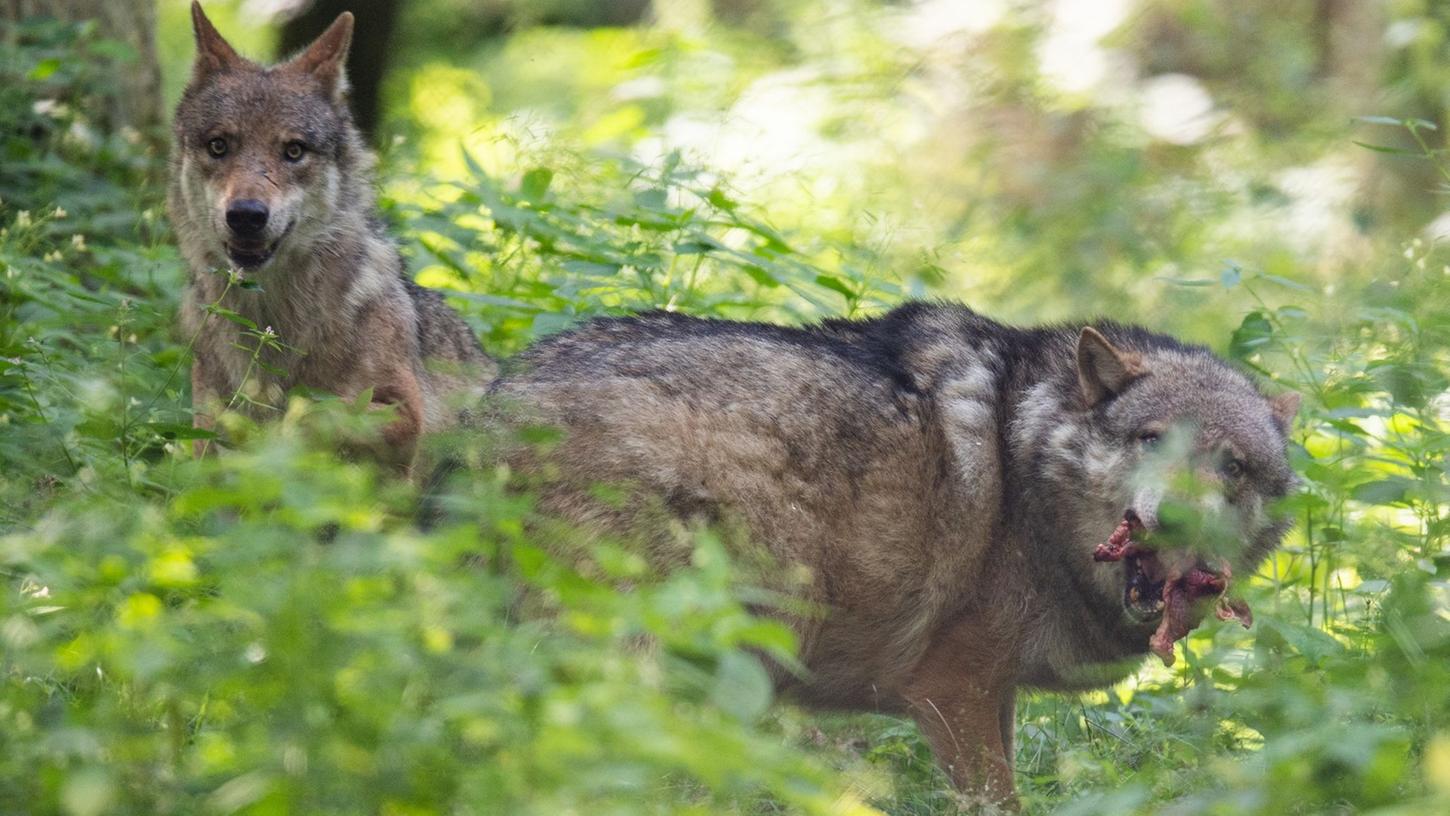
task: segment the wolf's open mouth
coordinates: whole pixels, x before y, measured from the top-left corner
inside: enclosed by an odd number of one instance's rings
[[[273,256],[277,248],[290,232],[294,224],[289,224],[276,239],[269,244],[260,242],[246,242],[230,241],[225,244],[226,253],[231,261],[242,269],[254,269],[263,265]]]
[[[1125,579],[1124,606],[1130,616],[1143,624],[1161,616],[1159,625],[1149,641],[1150,648],[1167,665],[1174,663],[1173,644],[1187,635],[1202,619],[1193,608],[1197,600],[1209,597],[1216,598],[1216,614],[1221,620],[1237,619],[1246,627],[1251,626],[1252,616],[1246,602],[1226,596],[1231,576],[1227,563],[1214,570],[1203,563],[1187,568],[1165,569],[1154,551],[1133,541],[1132,535],[1140,526],[1125,517],[1105,543],[1098,545],[1093,554],[1094,560],[1101,562],[1122,561]]]
[[[259,267],[271,258],[277,246],[277,241],[271,244],[252,246],[227,243],[226,248],[227,254],[231,261],[241,268],[248,269]]]
[[[1114,531],[1107,542],[1097,547],[1093,556],[1096,561],[1120,561],[1123,567],[1124,583],[1123,605],[1126,611],[1135,619],[1144,623],[1154,620],[1162,614],[1164,607],[1165,574],[1153,549],[1141,547],[1131,538],[1137,527],[1130,521],[1125,519]]]
[[[1164,608],[1164,580],[1156,556],[1148,551],[1124,557],[1123,566],[1125,575],[1124,606],[1128,613],[1141,622],[1148,622],[1160,616]]]

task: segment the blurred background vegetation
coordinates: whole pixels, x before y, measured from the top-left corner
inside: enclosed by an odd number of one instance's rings
[[[711,315],[791,321],[871,313],[909,296],[956,298],[999,318],[1030,323],[1104,314],[1205,343],[1307,401],[1293,444],[1305,489],[1291,501],[1297,529],[1248,588],[1260,621],[1251,632],[1206,624],[1174,671],[1151,665],[1117,689],[1076,697],[1024,695],[1019,710],[1017,776],[1028,811],[1080,813],[1450,813],[1450,610],[1446,467],[1450,313],[1450,155],[1450,5],[1429,0],[898,0],[357,0],[216,0],[207,13],[244,53],[267,59],[307,41],[344,7],[360,17],[351,63],[358,110],[382,159],[382,202],[422,283],[444,288],[496,355],[590,315],[658,307]],[[878,715],[822,716],[770,701],[754,651],[789,654],[790,636],[744,611],[751,596],[707,537],[689,570],[651,577],[626,549],[600,548],[584,570],[535,545],[529,503],[483,472],[455,498],[475,522],[422,533],[411,522],[410,488],[326,455],[329,428],[367,420],[339,404],[298,401],[275,427],[238,431],[237,455],[191,463],[187,341],[173,327],[182,272],[162,212],[167,118],[193,56],[186,3],[15,0],[0,7],[0,776],[4,813],[469,813],[672,812],[945,814],[963,809],[910,725]],[[523,585],[548,601],[546,620],[518,620],[513,601]]]

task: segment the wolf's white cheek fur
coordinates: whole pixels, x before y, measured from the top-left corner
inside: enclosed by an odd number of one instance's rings
[[[323,169],[318,182],[305,188],[294,188],[294,195],[288,199],[289,220],[295,221],[294,234],[291,239],[301,249],[327,238],[327,225],[334,222],[332,216],[339,206],[339,195],[341,187],[341,174],[338,166],[328,163]]]
[[[1125,466],[1125,459],[1120,448],[1116,448],[1110,444],[1099,439],[1095,439],[1088,443],[1083,455],[1084,469],[1087,474],[1090,484],[1105,486],[1121,484],[1127,475]]]

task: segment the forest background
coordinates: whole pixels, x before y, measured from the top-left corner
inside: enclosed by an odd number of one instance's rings
[[[443,289],[497,356],[592,315],[648,309],[789,322],[873,314],[908,297],[954,298],[1002,320],[1031,323],[1106,315],[1209,345],[1275,388],[1305,395],[1292,450],[1304,487],[1288,504],[1297,524],[1282,550],[1245,586],[1259,618],[1253,630],[1205,624],[1172,670],[1151,664],[1118,688],[1075,697],[1024,694],[1019,702],[1016,774],[1029,813],[1443,813],[1450,809],[1450,610],[1446,463],[1450,317],[1450,154],[1450,5],[1424,0],[915,0],[415,0],[216,0],[207,13],[246,54],[267,59],[307,41],[344,7],[358,14],[353,98],[380,158],[382,205],[420,282]],[[963,809],[912,726],[886,715],[818,715],[772,699],[756,654],[790,655],[789,633],[746,611],[760,597],[705,535],[688,570],[653,576],[627,548],[601,546],[581,566],[532,540],[532,509],[496,472],[478,473],[451,499],[470,521],[424,533],[413,523],[411,487],[328,452],[337,427],[369,421],[350,405],[297,399],[277,424],[235,429],[236,451],[201,463],[190,460],[189,343],[174,319],[183,272],[163,213],[167,120],[193,56],[188,11],[179,0],[16,0],[0,5],[0,790],[4,813],[950,813]],[[547,600],[551,615],[521,619],[511,613],[519,586]]]

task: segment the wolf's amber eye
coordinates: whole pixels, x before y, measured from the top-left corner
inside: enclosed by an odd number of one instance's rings
[[[1244,475],[1246,467],[1242,461],[1234,458],[1226,458],[1220,466],[1221,473],[1225,478],[1232,479],[1237,479]]]
[[[287,143],[284,148],[284,155],[287,160],[293,162],[300,161],[306,152],[305,146],[301,143],[296,141],[292,141]]]
[[[1152,448],[1156,446],[1160,439],[1160,434],[1155,431],[1144,431],[1139,433],[1137,438],[1140,445],[1145,448]]]
[[[224,138],[216,137],[208,141],[207,146],[208,152],[214,157],[219,158],[227,154],[228,148],[227,142]]]

